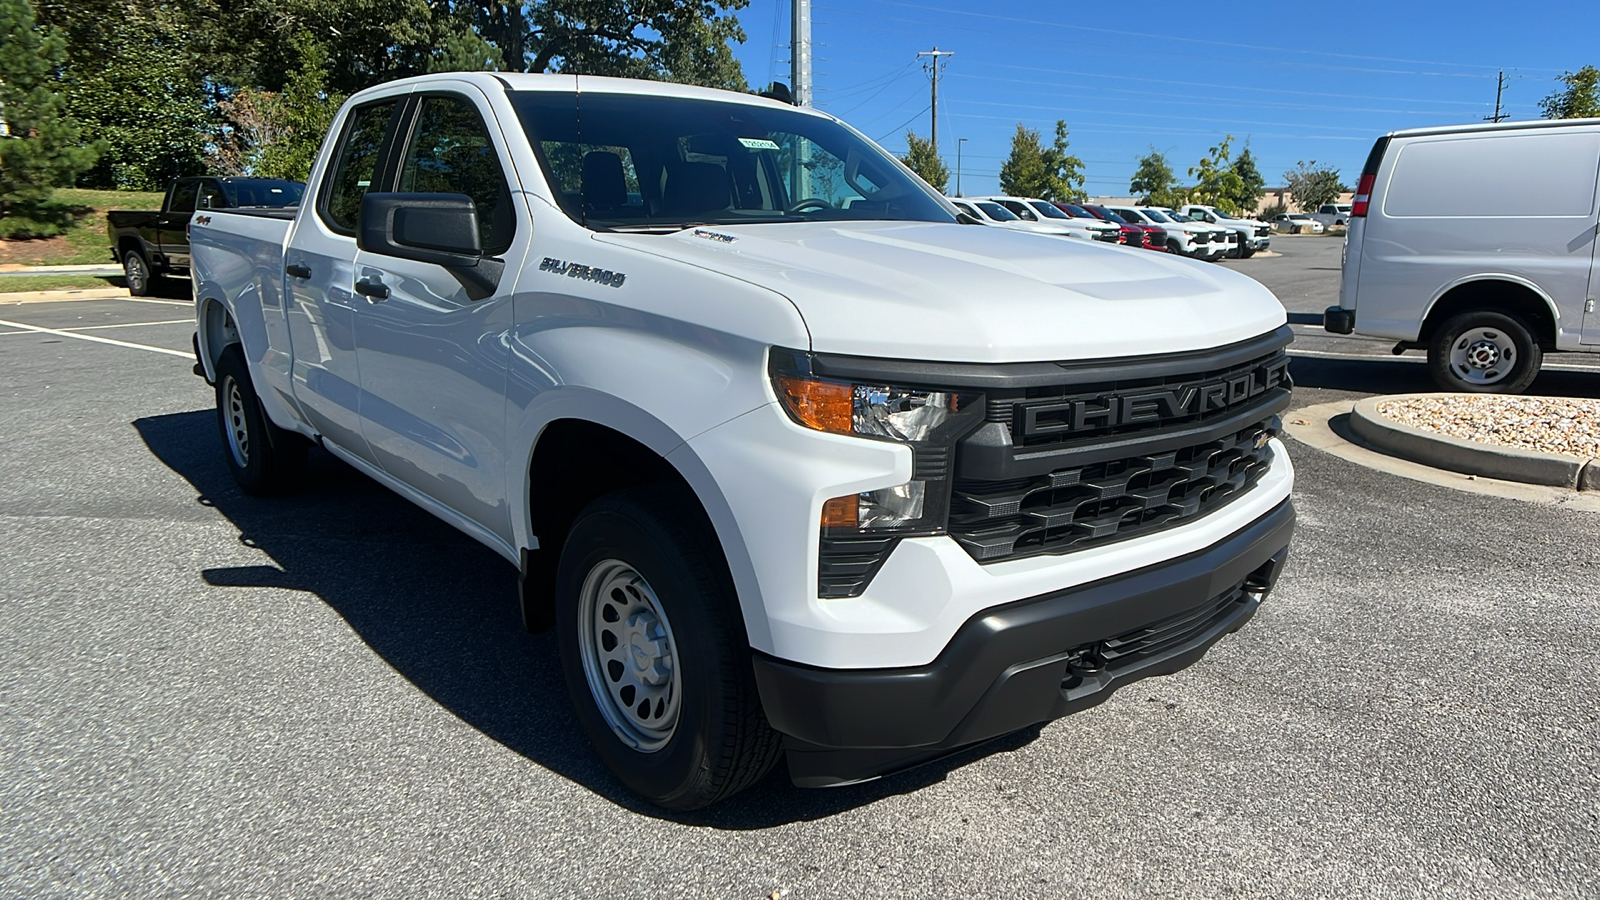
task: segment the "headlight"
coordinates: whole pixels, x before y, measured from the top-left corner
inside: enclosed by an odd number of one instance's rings
[[[982,414],[978,393],[922,389],[888,384],[849,382],[782,370],[774,358],[773,389],[787,413],[798,424],[818,431],[907,444],[915,455],[914,479],[904,484],[830,499],[823,506],[821,526],[825,536],[838,537],[870,533],[937,534],[945,529],[949,502],[951,449],[959,435],[978,424]],[[791,360],[801,355],[784,353]]]

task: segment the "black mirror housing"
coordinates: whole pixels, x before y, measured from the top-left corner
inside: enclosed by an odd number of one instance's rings
[[[447,193],[368,193],[363,196],[357,231],[358,246],[363,251],[451,267],[475,266],[483,256],[476,207],[467,195]]]

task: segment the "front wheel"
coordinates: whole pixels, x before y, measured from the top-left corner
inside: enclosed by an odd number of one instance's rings
[[[1242,248],[1239,252],[1239,257],[1243,259],[1249,259],[1257,252],[1256,249],[1250,248]]]
[[[262,409],[239,344],[231,344],[223,350],[216,364],[216,398],[218,422],[227,462],[237,484],[249,495],[268,495],[282,492],[297,481],[305,466],[307,449],[304,439],[273,424]]]
[[[150,264],[141,251],[133,248],[124,253],[122,260],[126,285],[130,295],[137,297],[147,296],[151,290],[153,275]]]
[[[1529,387],[1538,373],[1542,360],[1542,350],[1522,320],[1500,313],[1476,310],[1455,316],[1443,323],[1430,341],[1428,361],[1430,374],[1442,390],[1477,393],[1521,393]]]
[[[580,514],[563,546],[557,576],[556,632],[565,682],[581,725],[600,759],[627,787],[659,806],[679,810],[699,809],[753,785],[777,763],[782,744],[762,714],[741,614],[721,551],[707,524],[692,525],[693,497],[664,487],[648,486],[620,491],[595,500]]]

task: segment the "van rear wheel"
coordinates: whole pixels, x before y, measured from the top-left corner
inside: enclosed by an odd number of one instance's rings
[[[1430,374],[1441,389],[1454,392],[1515,394],[1525,392],[1537,375],[1542,361],[1542,350],[1528,328],[1520,319],[1499,312],[1473,311],[1454,316],[1441,325],[1430,340],[1428,357]]]

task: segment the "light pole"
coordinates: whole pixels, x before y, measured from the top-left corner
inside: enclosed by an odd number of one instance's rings
[[[957,168],[957,197],[964,197],[961,188],[961,175],[962,167],[961,162],[962,146],[968,139],[963,137],[958,139],[958,150],[957,155],[958,159]]]

